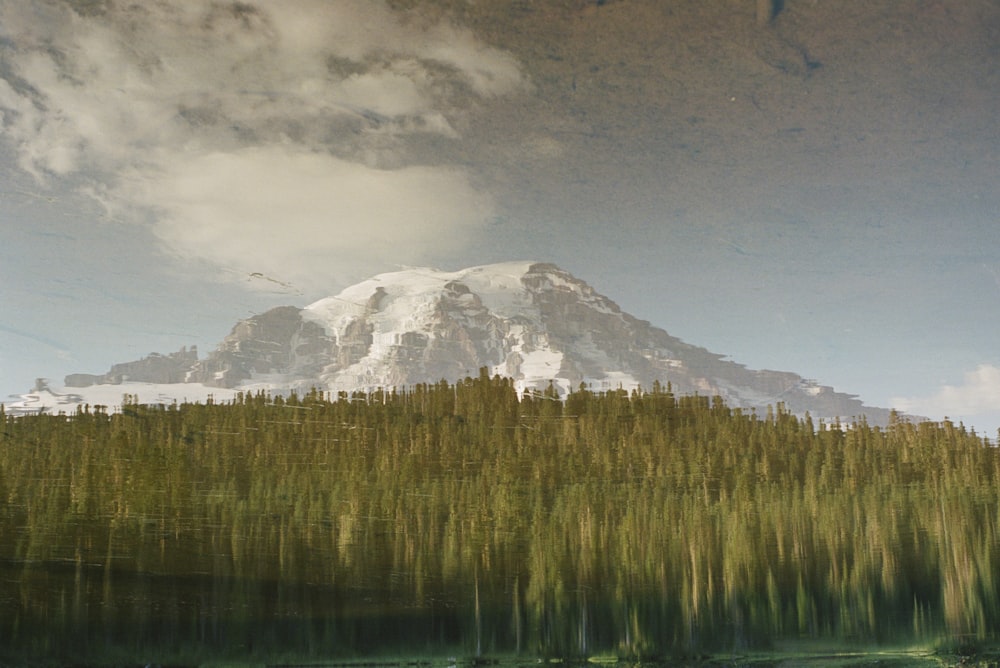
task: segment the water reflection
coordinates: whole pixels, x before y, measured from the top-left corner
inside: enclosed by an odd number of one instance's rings
[[[134,407],[132,417],[85,413],[70,418],[8,419],[0,453],[0,607],[0,659],[193,662],[213,658],[291,660],[384,656],[674,657],[762,649],[792,638],[848,643],[929,644],[952,638],[991,642],[1000,617],[998,594],[998,451],[946,424],[821,433],[785,414],[760,420],[702,400],[659,396],[576,397],[568,403],[519,401],[502,381],[482,379],[459,388],[423,388],[419,394],[359,402],[291,401],[299,419],[277,420],[289,407],[252,397],[235,406],[182,407],[157,411]]]

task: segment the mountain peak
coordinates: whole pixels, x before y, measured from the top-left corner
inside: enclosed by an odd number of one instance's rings
[[[464,285],[471,291],[481,295],[498,293],[505,294],[520,291],[525,275],[542,272],[563,272],[554,264],[526,261],[489,264],[453,271],[444,271],[428,267],[410,267],[397,271],[379,274],[345,289],[334,296],[321,299],[305,308],[318,315],[331,310],[339,312],[344,304],[352,304],[358,307],[366,303],[381,287],[383,293],[393,299],[437,290],[448,285]]]
[[[67,385],[136,381],[167,383],[178,380],[231,390],[304,391],[314,388],[336,393],[461,380],[486,368],[490,374],[511,377],[519,393],[554,386],[563,394],[584,385],[596,391],[645,388],[670,383],[675,392],[722,396],[731,406],[764,410],[780,401],[794,413],[831,418],[865,416],[874,424],[888,421],[889,410],[865,407],[857,399],[788,372],[750,370],[705,349],[685,343],[662,330],[621,311],[618,305],[575,276],[548,262],[518,261],[477,266],[455,271],[416,267],[380,274],[302,308],[282,306],[239,322],[216,349],[201,361],[189,351],[116,365],[109,376],[67,376]]]

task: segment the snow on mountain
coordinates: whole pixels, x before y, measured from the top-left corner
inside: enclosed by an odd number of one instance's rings
[[[815,418],[851,418],[864,414],[873,424],[887,421],[888,410],[863,406],[856,398],[788,372],[750,370],[705,349],[685,343],[662,330],[623,312],[614,302],[555,265],[530,262],[507,262],[448,272],[418,267],[379,275],[302,308],[282,306],[239,322],[216,349],[201,360],[193,349],[115,365],[108,373],[96,376],[76,374],[67,377],[65,394],[85,395],[99,387],[115,388],[119,402],[123,393],[145,395],[131,384],[148,381],[153,403],[165,403],[154,397],[205,396],[210,388],[220,400],[222,390],[306,391],[314,387],[334,393],[460,380],[486,367],[489,373],[512,377],[519,392],[553,385],[563,394],[583,385],[597,391],[644,388],[670,383],[675,392],[722,396],[730,405],[762,410],[781,401],[794,413],[810,412]],[[50,400],[37,391],[30,401],[25,397],[18,405],[41,406]]]
[[[552,266],[526,262],[511,262],[448,272],[422,268],[382,274],[344,290],[339,295],[317,301],[300,312],[303,319],[321,325],[336,347],[363,352],[345,364],[330,364],[319,374],[324,386],[335,392],[458,378],[476,374],[480,367],[489,367],[490,373],[513,377],[519,391],[529,388],[543,388],[553,380],[563,392],[572,388],[564,368],[566,350],[550,342],[538,294],[542,288],[571,292],[579,302],[595,306],[599,312],[614,314],[618,307],[610,308],[587,286]],[[615,370],[615,379],[629,389],[638,387],[639,380]],[[605,372],[596,377],[579,376],[579,382],[601,383],[610,380]]]
[[[198,383],[150,383],[126,381],[114,384],[97,384],[84,387],[52,387],[43,383],[30,392],[12,397],[2,404],[7,415],[21,415],[41,413],[57,414],[62,413],[69,415],[86,405],[93,409],[98,405],[110,412],[119,411],[126,395],[141,404],[154,405],[168,405],[186,403],[204,403],[210,399],[221,403],[232,400],[237,394],[238,390],[208,386]]]

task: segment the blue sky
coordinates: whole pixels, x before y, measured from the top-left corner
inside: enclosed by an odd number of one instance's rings
[[[281,304],[304,305],[376,273],[414,264],[450,269],[517,258],[556,262],[636,316],[753,368],[794,371],[880,406],[897,406],[938,420],[946,415],[993,434],[1000,424],[1000,245],[998,241],[1000,10],[991,2],[788,3],[770,26],[757,27],[751,2],[595,2],[394,3],[354,0],[92,2],[0,0],[0,393],[26,392],[37,378],[103,372],[113,363],[193,344],[208,350],[241,318]]]

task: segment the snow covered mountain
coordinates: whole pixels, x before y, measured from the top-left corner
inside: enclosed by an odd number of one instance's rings
[[[94,389],[112,384],[129,394],[129,383],[154,384],[145,390],[162,397],[174,394],[202,396],[208,388],[218,388],[223,397],[233,390],[302,391],[315,387],[335,393],[456,380],[477,375],[480,368],[514,379],[519,391],[546,388],[551,382],[563,394],[584,385],[595,391],[652,387],[654,382],[670,383],[675,392],[722,396],[730,405],[763,410],[781,401],[793,412],[823,418],[865,416],[874,424],[887,421],[889,410],[863,406],[856,398],[788,372],[748,369],[624,313],[614,302],[593,290],[589,285],[550,263],[510,262],[446,272],[422,268],[381,274],[303,308],[283,306],[239,322],[221,344],[202,360],[192,348],[118,365],[102,375],[75,374],[66,378],[68,392],[81,399]]]

